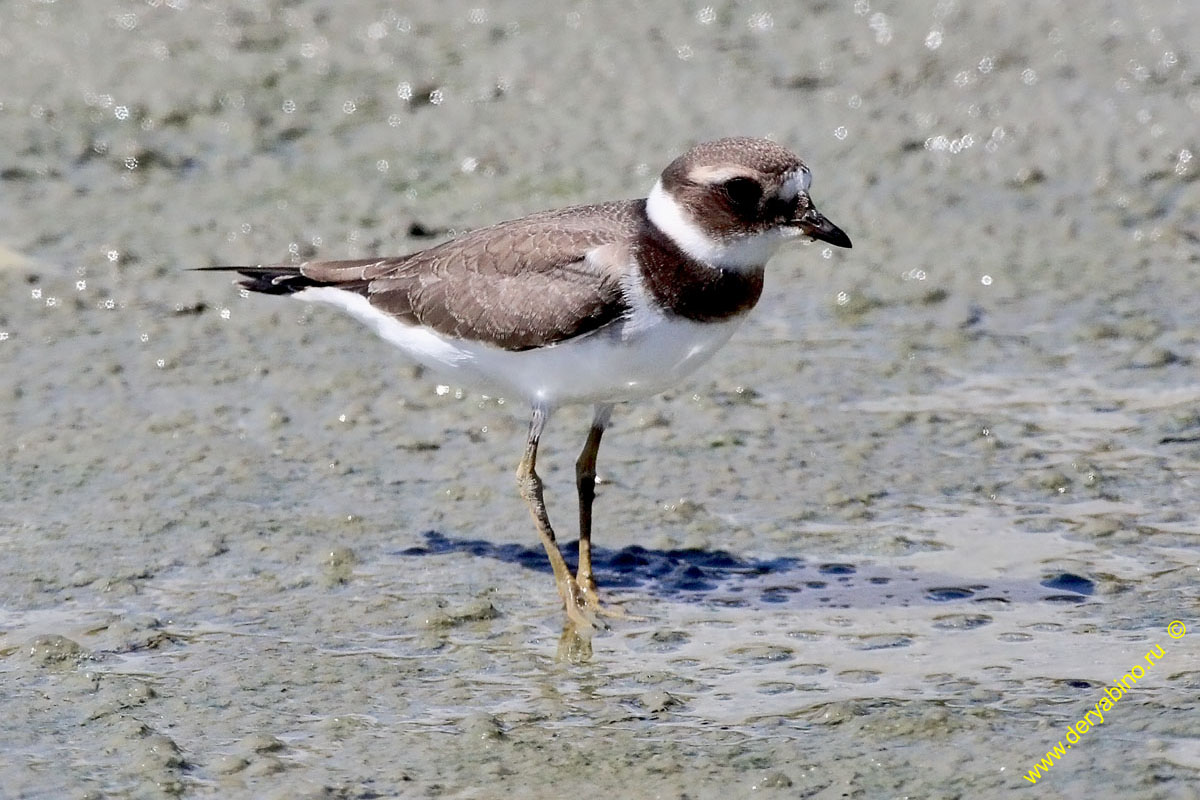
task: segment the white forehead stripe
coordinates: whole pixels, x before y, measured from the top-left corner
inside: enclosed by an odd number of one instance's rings
[[[780,196],[784,199],[791,199],[803,192],[807,192],[811,184],[811,174],[807,168],[802,166],[786,177],[780,191]]]
[[[688,179],[696,183],[722,183],[733,178],[741,177],[754,178],[754,172],[741,167],[728,167],[700,166],[692,169],[688,174]]]

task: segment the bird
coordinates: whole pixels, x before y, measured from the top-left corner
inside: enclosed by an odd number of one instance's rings
[[[653,396],[685,378],[723,346],[761,298],[766,263],[786,242],[818,240],[843,249],[853,246],[848,235],[816,209],[809,194],[812,176],[809,167],[786,147],[763,138],[731,137],[696,144],[667,165],[646,197],[545,211],[481,228],[425,250],[394,257],[200,268],[240,273],[239,285],[250,292],[334,305],[360,320],[415,362],[470,385],[529,403],[530,421],[516,481],[550,563],[569,626],[585,632],[603,625],[600,616],[629,616],[601,601],[592,566],[592,524],[598,450],[616,404]],[[576,465],[579,537],[576,570],[569,569],[549,517],[536,465],[541,437],[551,413],[568,404],[591,404],[593,417]]]

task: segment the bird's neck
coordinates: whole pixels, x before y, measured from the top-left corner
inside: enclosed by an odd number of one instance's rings
[[[765,263],[757,265],[720,266],[699,260],[684,250],[677,241],[661,229],[648,217],[638,237],[636,248],[638,264],[646,290],[670,313],[699,322],[727,320],[748,312],[757,303],[763,288]]]

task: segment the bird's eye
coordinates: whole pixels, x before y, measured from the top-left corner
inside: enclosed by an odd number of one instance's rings
[[[750,178],[742,177],[735,177],[724,182],[723,187],[732,207],[740,214],[751,217],[756,211],[762,196],[762,189],[758,182]]]

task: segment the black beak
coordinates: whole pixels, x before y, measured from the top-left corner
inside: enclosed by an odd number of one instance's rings
[[[813,239],[823,241],[835,246],[845,248],[852,248],[852,242],[846,234],[814,208],[809,208],[795,223],[802,231]]]

